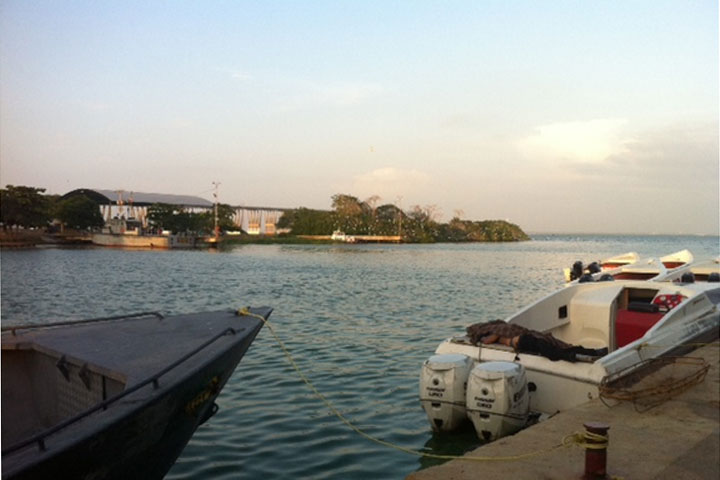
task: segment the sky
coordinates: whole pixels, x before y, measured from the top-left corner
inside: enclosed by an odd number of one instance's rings
[[[232,205],[330,209],[333,194],[344,193],[364,200],[375,195],[406,210],[416,205],[436,211],[439,219],[508,220],[530,232],[718,235],[720,218],[718,127],[718,1],[623,0],[598,2],[553,0],[393,1],[239,1],[57,1],[3,0],[0,4],[0,184],[37,186],[58,195],[80,187],[212,197],[212,182],[220,182],[219,200]]]

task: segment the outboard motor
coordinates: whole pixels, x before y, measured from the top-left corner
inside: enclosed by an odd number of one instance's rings
[[[529,396],[525,370],[522,365],[510,362],[488,362],[479,364],[471,371],[468,383],[466,407],[468,416],[472,422],[479,437],[487,441],[491,441],[516,432],[521,429],[527,424],[529,412]]]
[[[585,274],[584,274],[579,278],[578,283],[581,283],[594,282],[595,280],[592,275],[593,274],[587,273]]]
[[[594,274],[594,273],[598,273],[602,270],[601,267],[598,262],[593,262],[588,265],[587,269],[589,273]]]
[[[454,430],[467,421],[465,403],[468,377],[473,366],[473,361],[470,357],[460,354],[444,354],[432,356],[423,363],[420,380],[420,400],[434,431],[450,431]]]
[[[584,268],[583,266],[583,262],[581,261],[577,261],[573,264],[571,272],[570,279],[570,280],[574,280],[579,278],[582,276]]]
[[[716,272],[713,272],[709,274],[707,280],[709,282],[720,282],[720,273]]]
[[[691,272],[686,272],[682,274],[681,279],[681,283],[694,283],[695,281],[695,277],[693,273]]]
[[[601,275],[598,281],[604,282],[605,281],[614,281],[614,277],[610,274],[608,273],[604,273],[606,274]]]

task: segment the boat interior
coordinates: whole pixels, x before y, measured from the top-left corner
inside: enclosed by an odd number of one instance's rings
[[[2,379],[2,441],[4,449],[54,426],[123,391],[126,383],[123,375],[103,368],[60,355],[47,349],[39,349],[36,344],[24,342],[14,342],[9,334],[3,334],[1,371]]]
[[[565,342],[590,348],[607,348],[612,352],[642,337],[653,327],[666,317],[684,319],[698,315],[713,308],[713,303],[704,295],[697,301],[692,302],[692,309],[686,300],[699,292],[672,282],[625,282],[604,282],[574,285],[550,295],[506,320],[510,323],[515,323],[538,331],[550,333],[555,337]]]

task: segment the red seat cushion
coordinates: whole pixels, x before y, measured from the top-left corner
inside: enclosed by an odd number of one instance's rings
[[[658,321],[663,317],[664,313],[659,312],[657,313],[637,312],[626,310],[618,310],[616,324],[616,343],[618,348],[626,345],[641,337]]]

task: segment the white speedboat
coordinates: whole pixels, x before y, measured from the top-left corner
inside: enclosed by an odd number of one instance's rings
[[[585,265],[580,261],[575,262],[572,268],[567,268],[563,269],[566,283],[577,279],[585,273],[593,273],[606,271],[633,264],[637,262],[640,258],[636,252],[630,252],[615,256]]]
[[[657,280],[668,276],[691,264],[695,258],[689,250],[682,250],[659,258],[647,258],[638,260],[633,263],[606,270],[597,270],[592,273],[585,273],[580,277],[569,283],[580,283],[588,281],[608,280],[612,279],[617,280]]]
[[[463,414],[471,418],[479,435],[489,440],[515,431],[540,414],[551,415],[599,397],[601,382],[622,372],[630,373],[636,365],[651,359],[674,353],[702,337],[716,338],[720,319],[720,284],[709,282],[682,283],[631,280],[573,283],[541,299],[506,319],[507,323],[517,325],[553,336],[566,343],[596,349],[607,348],[607,353],[599,357],[577,357],[581,361],[551,360],[540,355],[520,352],[501,344],[473,344],[466,335],[445,339],[423,366],[420,381],[420,399],[434,430],[450,430],[463,421]],[[477,378],[483,378],[484,383],[470,389]],[[526,407],[522,406],[525,398],[530,399]]]
[[[659,281],[669,281],[685,283],[696,282],[720,282],[720,257],[711,260],[691,263],[666,273],[655,280]]]

